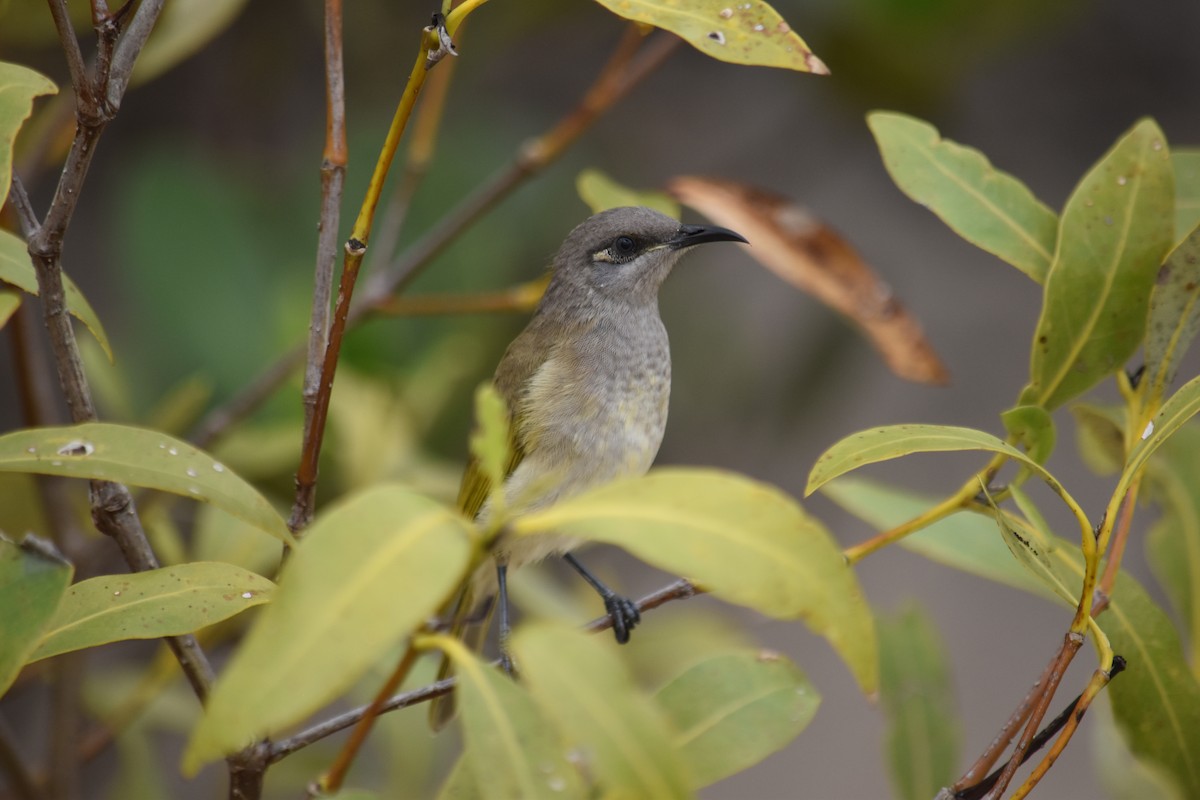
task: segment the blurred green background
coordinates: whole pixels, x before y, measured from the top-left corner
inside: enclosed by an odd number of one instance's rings
[[[1194,90],[1200,79],[1200,5],[1174,2],[983,0],[779,0],[773,4],[833,71],[828,78],[722,64],[684,47],[546,172],[528,183],[442,255],[411,291],[484,291],[537,277],[569,228],[589,213],[574,191],[575,175],[593,165],[632,187],[656,187],[678,174],[738,179],[789,195],[842,232],[919,318],[953,375],[950,388],[901,383],[840,319],[729,248],[696,254],[667,283],[661,298],[675,363],[671,419],[658,463],[709,465],[739,470],[801,495],[809,467],[825,446],[856,429],[909,420],[993,429],[1023,383],[1040,293],[1023,275],[960,240],[890,184],[862,117],[873,108],[893,109],[927,118],[947,137],[977,147],[1057,210],[1083,172],[1141,115],[1155,116],[1174,145],[1200,145]],[[324,119],[319,3],[254,0],[196,56],[131,92],[104,137],[66,244],[66,266],[102,316],[119,358],[114,371],[98,365],[105,418],[143,420],[185,381],[212,389],[208,403],[220,403],[306,334]],[[492,0],[468,23],[433,168],[412,209],[403,242],[410,242],[576,102],[621,34],[624,23],[590,0]],[[524,319],[513,315],[371,321],[348,338],[325,474],[334,489],[390,475],[418,479],[432,492],[452,493],[465,446],[471,390],[490,370]],[[858,570],[872,603],[889,610],[914,597],[929,610],[948,645],[969,758],[983,748],[1056,648],[1070,615],[1040,600],[941,568],[893,548],[868,559]],[[753,639],[789,653],[826,697],[813,723],[785,753],[703,792],[704,798],[887,797],[880,716],[823,642],[800,629],[700,600],[652,614],[638,639],[649,639],[708,615],[728,615]],[[350,151],[343,238],[354,214],[431,8],[425,3],[362,0],[347,4],[345,24]],[[67,77],[43,7],[25,0],[0,1],[0,58],[32,65],[63,84]],[[256,417],[250,444],[283,497],[300,410],[295,382]],[[1093,744],[1085,734],[1070,747],[1040,788],[1041,796],[1071,800],[1102,796]],[[976,460],[946,455],[882,465],[871,474],[933,492],[955,489]],[[1099,508],[1110,486],[1080,468],[1065,415],[1060,448],[1050,462],[1089,510]],[[664,581],[618,552],[594,557],[634,595]],[[89,768],[88,797],[130,796],[113,783],[120,759],[110,755]],[[805,503],[847,544],[869,533],[817,497]],[[46,207],[56,165],[24,173],[38,208]],[[21,426],[14,391],[0,391],[0,431]],[[215,771],[193,784],[169,789],[173,797],[212,797]],[[1093,662],[1083,653],[1064,686],[1081,687]],[[1128,562],[1135,576],[1147,575],[1136,538]],[[31,739],[43,736],[47,720],[27,719]],[[8,347],[0,350],[0,376],[13,374]]]

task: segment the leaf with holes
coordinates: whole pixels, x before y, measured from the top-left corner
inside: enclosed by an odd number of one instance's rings
[[[186,634],[227,619],[249,608],[268,601],[275,586],[268,579],[232,565],[216,562],[193,562],[132,574],[108,575],[82,581],[70,587],[30,660],[38,660],[63,653],[129,639],[147,639]]]
[[[1045,283],[1043,306],[1033,341],[1029,384],[1023,391],[1019,403],[1052,409],[1092,387],[1095,383],[1123,367],[1143,341],[1150,296],[1160,266],[1172,243],[1173,172],[1163,133],[1153,121],[1145,118],[1123,137],[1082,179],[1066,203],[1060,222],[1057,250]]]
[[[117,481],[125,484],[168,492],[215,505],[253,525],[260,530],[287,542],[293,541],[285,522],[260,493],[221,463],[187,443],[158,432],[124,425],[93,422],[73,426],[27,429],[0,436],[0,471],[27,472],[77,478]]]
[[[697,49],[716,59],[732,63],[783,68],[823,75],[829,72],[823,62],[813,54],[808,46],[769,4],[760,0],[752,2],[730,2],[726,0],[689,0],[685,4],[675,0],[596,0],[617,15],[636,22],[661,28],[676,34]]]

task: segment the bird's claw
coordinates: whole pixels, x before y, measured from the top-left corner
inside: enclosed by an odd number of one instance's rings
[[[637,626],[641,618],[640,613],[635,603],[630,599],[613,593],[604,599],[606,610],[612,622],[612,627],[616,640],[620,644],[626,644],[629,640],[631,631]]]

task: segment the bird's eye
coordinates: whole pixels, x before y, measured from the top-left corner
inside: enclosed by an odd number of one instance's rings
[[[628,256],[633,254],[636,248],[636,243],[630,236],[621,236],[616,238],[612,246],[614,253],[619,256]]]

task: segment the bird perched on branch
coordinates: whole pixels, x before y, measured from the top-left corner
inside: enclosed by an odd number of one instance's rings
[[[685,250],[697,244],[722,241],[747,242],[740,234],[717,226],[686,225],[646,207],[620,207],[601,212],[584,221],[569,234],[554,258],[549,285],[528,325],[509,346],[495,372],[493,383],[508,407],[511,423],[511,453],[504,490],[506,506],[512,512],[532,511],[611,480],[645,473],[655,458],[665,431],[671,376],[670,344],[657,307],[659,288]],[[636,605],[599,582],[568,551],[577,543],[565,537],[545,536],[515,540],[501,536],[492,549],[494,563],[481,566],[457,605],[455,631],[460,634],[464,620],[479,613],[480,605],[497,594],[502,651],[506,642],[508,625],[506,571],[559,552],[601,594],[618,642],[625,643],[640,617]],[[467,516],[487,520],[490,482],[473,459],[468,465],[460,491],[459,506]]]

